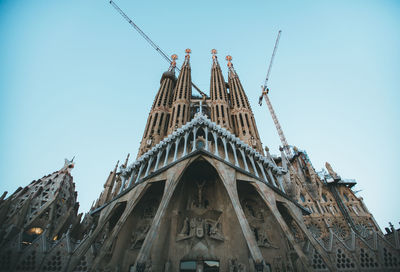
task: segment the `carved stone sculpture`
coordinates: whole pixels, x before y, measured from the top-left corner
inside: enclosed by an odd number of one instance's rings
[[[340,180],[341,178],[333,169],[331,165],[327,162],[325,164],[326,169],[327,169],[330,176],[335,180]]]

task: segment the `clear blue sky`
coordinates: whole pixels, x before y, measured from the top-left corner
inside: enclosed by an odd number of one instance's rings
[[[204,91],[209,92],[211,60],[210,49],[217,48],[225,76],[227,72],[224,59],[227,54],[233,55],[233,62],[251,102],[263,143],[277,153],[280,142],[266,107],[258,107],[257,102],[278,29],[283,29],[283,33],[270,80],[270,96],[289,143],[307,151],[315,168],[320,170],[327,160],[342,177],[358,180],[357,188],[382,228],[386,226],[388,221],[396,222],[400,220],[399,202],[400,182],[398,173],[400,148],[400,96],[399,92],[400,60],[400,1],[143,1],[118,0],[117,4],[158,44],[169,54],[177,53],[181,64],[185,48],[192,48],[192,79]],[[160,56],[150,47],[106,1],[96,0],[43,1],[1,0],[0,7],[0,190],[11,191],[62,167],[64,158],[76,155],[76,168],[72,171],[82,212],[87,210],[100,193],[109,172],[118,160],[123,160],[128,152],[135,158],[151,104],[158,89],[160,76],[169,67]]]

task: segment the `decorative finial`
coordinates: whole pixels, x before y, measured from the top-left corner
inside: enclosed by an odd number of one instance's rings
[[[172,60],[171,65],[173,67],[177,66],[176,65],[176,61],[178,58],[179,57],[175,54],[174,53],[171,57]]]
[[[213,60],[214,59],[216,59],[217,50],[216,49],[212,49],[211,52]]]
[[[130,154],[129,152],[127,156],[124,164],[124,168],[128,167],[127,166],[130,155]]]
[[[227,66],[230,67],[232,67],[232,62],[231,64],[232,57],[229,55],[227,55],[225,59],[229,62],[228,63]]]
[[[191,49],[187,48],[185,51],[186,55],[185,58],[190,58]]]

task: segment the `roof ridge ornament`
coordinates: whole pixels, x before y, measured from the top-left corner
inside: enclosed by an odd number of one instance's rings
[[[171,58],[172,60],[170,66],[169,71],[173,71],[175,69],[176,65],[176,60],[178,59],[178,55],[174,54],[172,56],[171,54]]]
[[[186,48],[188,49],[185,49],[185,54],[186,52],[185,59],[183,65],[188,64],[189,64],[190,56],[191,52],[192,52],[190,48]]]
[[[186,56],[184,57],[189,59],[190,58],[191,50],[192,49],[188,48],[185,50]]]
[[[231,74],[236,75],[236,73],[233,67],[233,65],[231,61],[232,60],[232,56],[228,55],[227,55],[225,59],[227,60],[227,65],[229,69],[229,74],[233,73]]]

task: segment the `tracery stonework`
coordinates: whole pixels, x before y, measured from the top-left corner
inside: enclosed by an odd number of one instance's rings
[[[249,101],[230,56],[225,57],[228,62],[228,76],[225,81],[216,50],[212,49],[210,94],[199,97],[192,93],[190,49],[186,49],[179,75],[176,71],[177,55],[173,55],[171,65],[161,78],[146,124],[136,160],[129,163],[129,156],[121,163],[117,162],[106,179],[104,189],[87,214],[77,214],[79,205],[71,172],[74,167],[74,160],[66,160],[62,168],[19,189],[8,197],[4,193],[0,198],[0,271],[108,271],[165,271],[227,271],[232,272],[257,271],[400,271],[400,249],[399,230],[392,225],[383,233],[361,197],[352,190],[357,181],[342,178],[330,163],[326,163],[326,170],[317,172],[306,152],[293,147],[277,156],[270,154],[269,149],[264,150]]]

